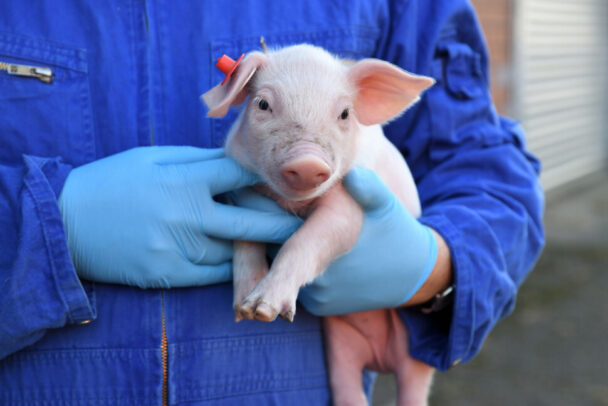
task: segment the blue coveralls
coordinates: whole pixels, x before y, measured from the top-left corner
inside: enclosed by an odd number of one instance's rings
[[[70,168],[140,145],[168,145],[221,146],[235,111],[223,120],[209,120],[198,96],[221,81],[223,74],[214,68],[214,61],[224,53],[233,56],[259,48],[261,35],[271,47],[308,42],[350,59],[373,57],[385,59],[415,73],[433,76],[438,82],[418,104],[384,130],[405,156],[417,182],[423,207],[421,221],[438,231],[450,246],[456,291],[454,307],[427,316],[415,308],[400,311],[409,329],[412,355],[442,370],[473,357],[496,322],[513,309],[517,288],[531,269],[543,245],[542,212],[543,200],[537,177],[539,162],[526,152],[521,127],[497,115],[489,99],[487,51],[470,4],[463,0],[356,0],[345,2],[322,0],[260,1],[62,0],[0,1],[0,61],[51,68],[54,76],[50,85],[37,79],[0,74],[0,404],[162,404],[164,395],[169,404],[258,405],[318,405],[330,403],[319,320],[299,308],[295,323],[232,323],[230,284],[185,289],[149,290],[79,281],[71,262],[56,201]]]

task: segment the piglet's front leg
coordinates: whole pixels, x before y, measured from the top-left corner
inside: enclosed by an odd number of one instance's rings
[[[292,322],[295,314],[295,304],[300,287],[310,282],[323,271],[324,271],[331,261],[347,251],[355,244],[361,228],[363,217],[361,209],[339,183],[317,200],[313,211],[296,233],[283,245],[273,263],[269,272],[245,299],[240,307],[240,311],[243,317],[253,320],[272,321],[278,316]]]
[[[268,263],[266,257],[266,245],[262,243],[243,241],[236,240],[234,244],[233,273],[233,287],[234,291],[233,298],[233,306],[235,314],[235,322],[241,321],[244,317],[241,310],[241,305],[246,296],[252,291],[257,284],[268,272]]]

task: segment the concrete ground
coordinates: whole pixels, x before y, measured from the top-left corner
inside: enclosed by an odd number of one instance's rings
[[[520,290],[515,311],[498,325],[486,341],[479,355],[467,364],[458,366],[446,373],[436,375],[430,401],[430,405],[461,406],[543,405],[560,406],[608,406],[608,173],[603,172],[549,194],[545,218],[547,245],[537,265]],[[395,405],[395,389],[391,376],[381,376],[376,384],[373,406]]]

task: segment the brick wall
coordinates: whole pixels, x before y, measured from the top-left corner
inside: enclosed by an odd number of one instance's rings
[[[509,109],[511,93],[510,88],[511,55],[512,21],[512,0],[471,0],[476,10],[484,32],[488,46],[490,55],[491,79],[491,89],[494,101],[499,112],[504,115],[509,115]]]

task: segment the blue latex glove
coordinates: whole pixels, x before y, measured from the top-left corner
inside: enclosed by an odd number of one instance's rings
[[[205,285],[231,280],[232,238],[269,242],[284,242],[297,228],[301,221],[286,213],[261,213],[253,210],[224,205],[213,200],[214,195],[257,183],[257,176],[247,171],[230,158],[225,158],[223,149],[201,149],[190,147],[143,147],[126,151],[74,169],[70,172],[59,199],[59,204],[67,234],[71,255],[79,276],[93,281],[133,285],[145,288]]]
[[[429,228],[416,220],[398,200],[382,180],[371,170],[360,167],[356,167],[345,176],[343,183],[348,192],[362,207],[365,213],[363,225],[358,241],[351,250],[333,262],[328,269],[311,283],[300,291],[299,299],[306,309],[318,316],[335,315],[384,308],[394,308],[408,301],[426,281],[434,266],[437,258],[437,246],[435,238]]]
[[[429,228],[416,220],[397,199],[387,186],[373,171],[360,167],[356,167],[348,173],[343,182],[347,190],[362,207],[365,213],[363,225],[358,241],[351,250],[333,262],[327,270],[310,284],[300,290],[299,299],[306,309],[316,315],[335,315],[375,309],[396,307],[408,301],[428,278],[436,261],[437,255],[436,241]],[[234,194],[233,200],[240,205],[270,212],[278,212],[283,211],[277,204],[256,193],[250,187]]]

